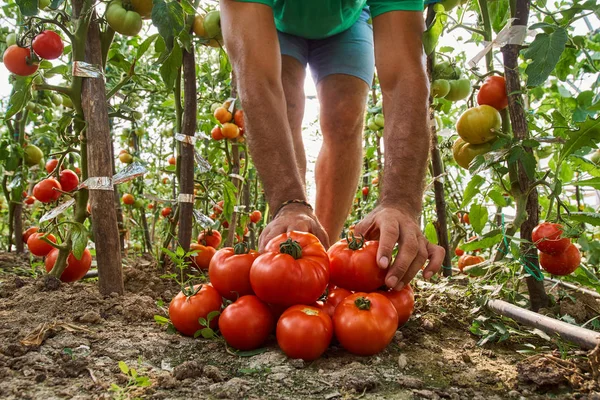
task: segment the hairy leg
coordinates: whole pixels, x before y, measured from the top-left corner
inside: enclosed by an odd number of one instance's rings
[[[287,110],[287,115],[292,134],[294,150],[300,175],[305,183],[306,165],[306,156],[302,138],[302,123],[305,106],[304,82],[306,73],[304,68],[300,62],[293,57],[282,54],[282,82],[286,100]]]

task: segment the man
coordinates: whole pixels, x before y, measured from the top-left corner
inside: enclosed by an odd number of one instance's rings
[[[353,200],[361,170],[362,150],[362,134],[366,101],[376,65],[382,91],[385,120],[384,136],[385,156],[384,175],[379,204],[356,227],[355,232],[371,239],[379,239],[378,264],[381,268],[389,268],[394,246],[398,243],[399,251],[386,276],[386,286],[399,290],[410,281],[429,259],[422,276],[427,279],[440,269],[445,250],[428,242],[419,228],[418,220],[422,205],[423,183],[429,150],[428,105],[429,90],[421,38],[424,28],[422,0],[221,0],[221,24],[226,47],[236,75],[238,91],[245,113],[245,124],[250,152],[263,184],[273,218],[260,237],[261,250],[272,237],[290,230],[313,232],[326,247],[338,238]],[[303,89],[307,62],[310,66],[317,88],[323,144],[316,165],[317,194],[315,212],[307,202],[304,183],[306,164],[301,129],[305,98]]]

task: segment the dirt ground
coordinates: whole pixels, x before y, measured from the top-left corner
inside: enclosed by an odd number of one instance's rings
[[[63,285],[56,291],[45,291],[43,278],[32,279],[28,262],[0,252],[0,399],[183,399],[196,398],[267,399],[521,399],[571,398],[600,399],[598,388],[589,360],[582,351],[571,350],[566,360],[561,358],[556,345],[541,339],[529,338],[527,342],[545,350],[533,356],[516,352],[526,348],[518,334],[503,343],[477,346],[478,338],[469,332],[474,305],[456,293],[465,287],[459,278],[453,285],[453,294],[448,293],[446,285],[416,290],[417,303],[415,313],[383,353],[370,357],[353,356],[334,344],[321,359],[310,363],[286,358],[272,338],[265,352],[249,357],[240,357],[228,353],[223,342],[218,340],[193,339],[170,333],[154,321],[154,315],[165,315],[156,302],[162,299],[166,305],[178,290],[174,283],[160,278],[152,259],[132,259],[124,269],[126,292],[124,297],[100,295],[94,281]],[[126,375],[118,365],[123,361],[130,370]]]

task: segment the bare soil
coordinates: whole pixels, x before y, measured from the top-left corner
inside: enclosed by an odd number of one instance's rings
[[[64,285],[55,291],[46,291],[43,278],[32,279],[27,261],[5,253],[0,256],[0,399],[179,399],[202,398],[253,399],[521,399],[571,398],[600,399],[592,365],[585,354],[564,360],[557,354],[555,345],[540,339],[535,344],[538,348],[546,346],[546,351],[528,358],[516,351],[526,348],[518,335],[500,344],[476,345],[478,338],[468,331],[473,319],[470,310],[475,306],[459,294],[464,289],[459,278],[449,293],[447,284],[416,290],[417,301],[415,313],[384,352],[372,357],[353,356],[334,343],[321,359],[311,363],[287,359],[272,338],[265,352],[247,358],[229,354],[221,340],[192,339],[168,332],[154,321],[154,315],[165,315],[156,302],[161,299],[166,305],[179,290],[174,283],[160,278],[154,261],[149,258],[130,259],[124,270],[126,292],[124,296],[101,296],[93,280]],[[120,360],[135,369],[139,382],[119,369]]]

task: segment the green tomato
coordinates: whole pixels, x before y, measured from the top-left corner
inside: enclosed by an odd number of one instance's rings
[[[139,13],[132,11],[127,11],[123,6],[121,0],[113,0],[108,6],[105,15],[105,17],[110,27],[120,34],[127,36],[136,36],[140,31],[142,27],[142,19]]]
[[[204,26],[205,34],[207,38],[215,38],[221,34],[220,17],[220,12],[215,10],[216,11],[209,11],[204,18]]]
[[[444,0],[439,4],[443,5],[445,10],[448,11],[449,11],[454,8],[460,4],[460,5],[464,4],[462,0]]]
[[[52,93],[51,99],[52,103],[56,106],[61,106],[59,105],[63,104],[63,98],[61,95],[54,93],[53,95]]]
[[[25,147],[24,152],[24,161],[26,165],[30,167],[39,164],[43,157],[43,153],[41,149],[34,145],[29,144]]]
[[[380,127],[381,128],[385,127],[384,126],[384,118],[383,114],[376,114],[374,118],[374,123]]]
[[[448,80],[444,79],[437,79],[432,83],[431,90],[431,95],[435,98],[440,98],[444,97],[449,93],[450,89],[450,84]]]
[[[600,162],[600,149],[598,149],[593,153],[592,153],[591,157],[591,161],[596,164],[599,164]]]
[[[479,155],[485,154],[490,151],[492,147],[492,143],[485,143],[476,145],[465,142],[462,138],[457,138],[452,148],[454,158],[458,165],[463,168],[468,169],[471,162]]]
[[[133,207],[136,208],[140,209],[144,208],[144,202],[140,199],[136,199],[133,204]]]
[[[5,43],[6,41],[6,46],[8,47],[12,45],[16,44],[17,38],[16,34],[14,33],[10,33],[6,36]]]
[[[38,0],[38,7],[41,11],[42,10],[46,8],[50,5],[51,1],[52,0]]]
[[[471,92],[471,85],[470,80],[465,78],[466,79],[461,79],[449,81],[450,88],[448,93],[446,94],[445,98],[451,101],[458,101],[468,97]]]
[[[380,129],[381,129],[379,125],[376,124],[373,118],[369,118],[367,121],[367,125],[368,129],[373,130],[371,131],[376,131]]]
[[[547,146],[543,147],[539,147],[534,150],[536,155],[540,159],[544,159],[550,156],[554,153],[554,150],[552,146]]]
[[[132,115],[135,120],[139,120],[143,118],[143,114],[142,113],[138,111],[134,111],[132,114]]]
[[[211,105],[211,113],[214,113],[216,109],[222,106],[220,103],[216,103],[216,102]]]
[[[433,75],[434,79],[441,79],[452,80],[459,79],[461,74],[461,70],[454,64],[447,61],[443,61],[434,65],[433,71]]]
[[[62,96],[62,102],[63,106],[70,108],[73,108],[73,104],[71,98],[68,96]]]

